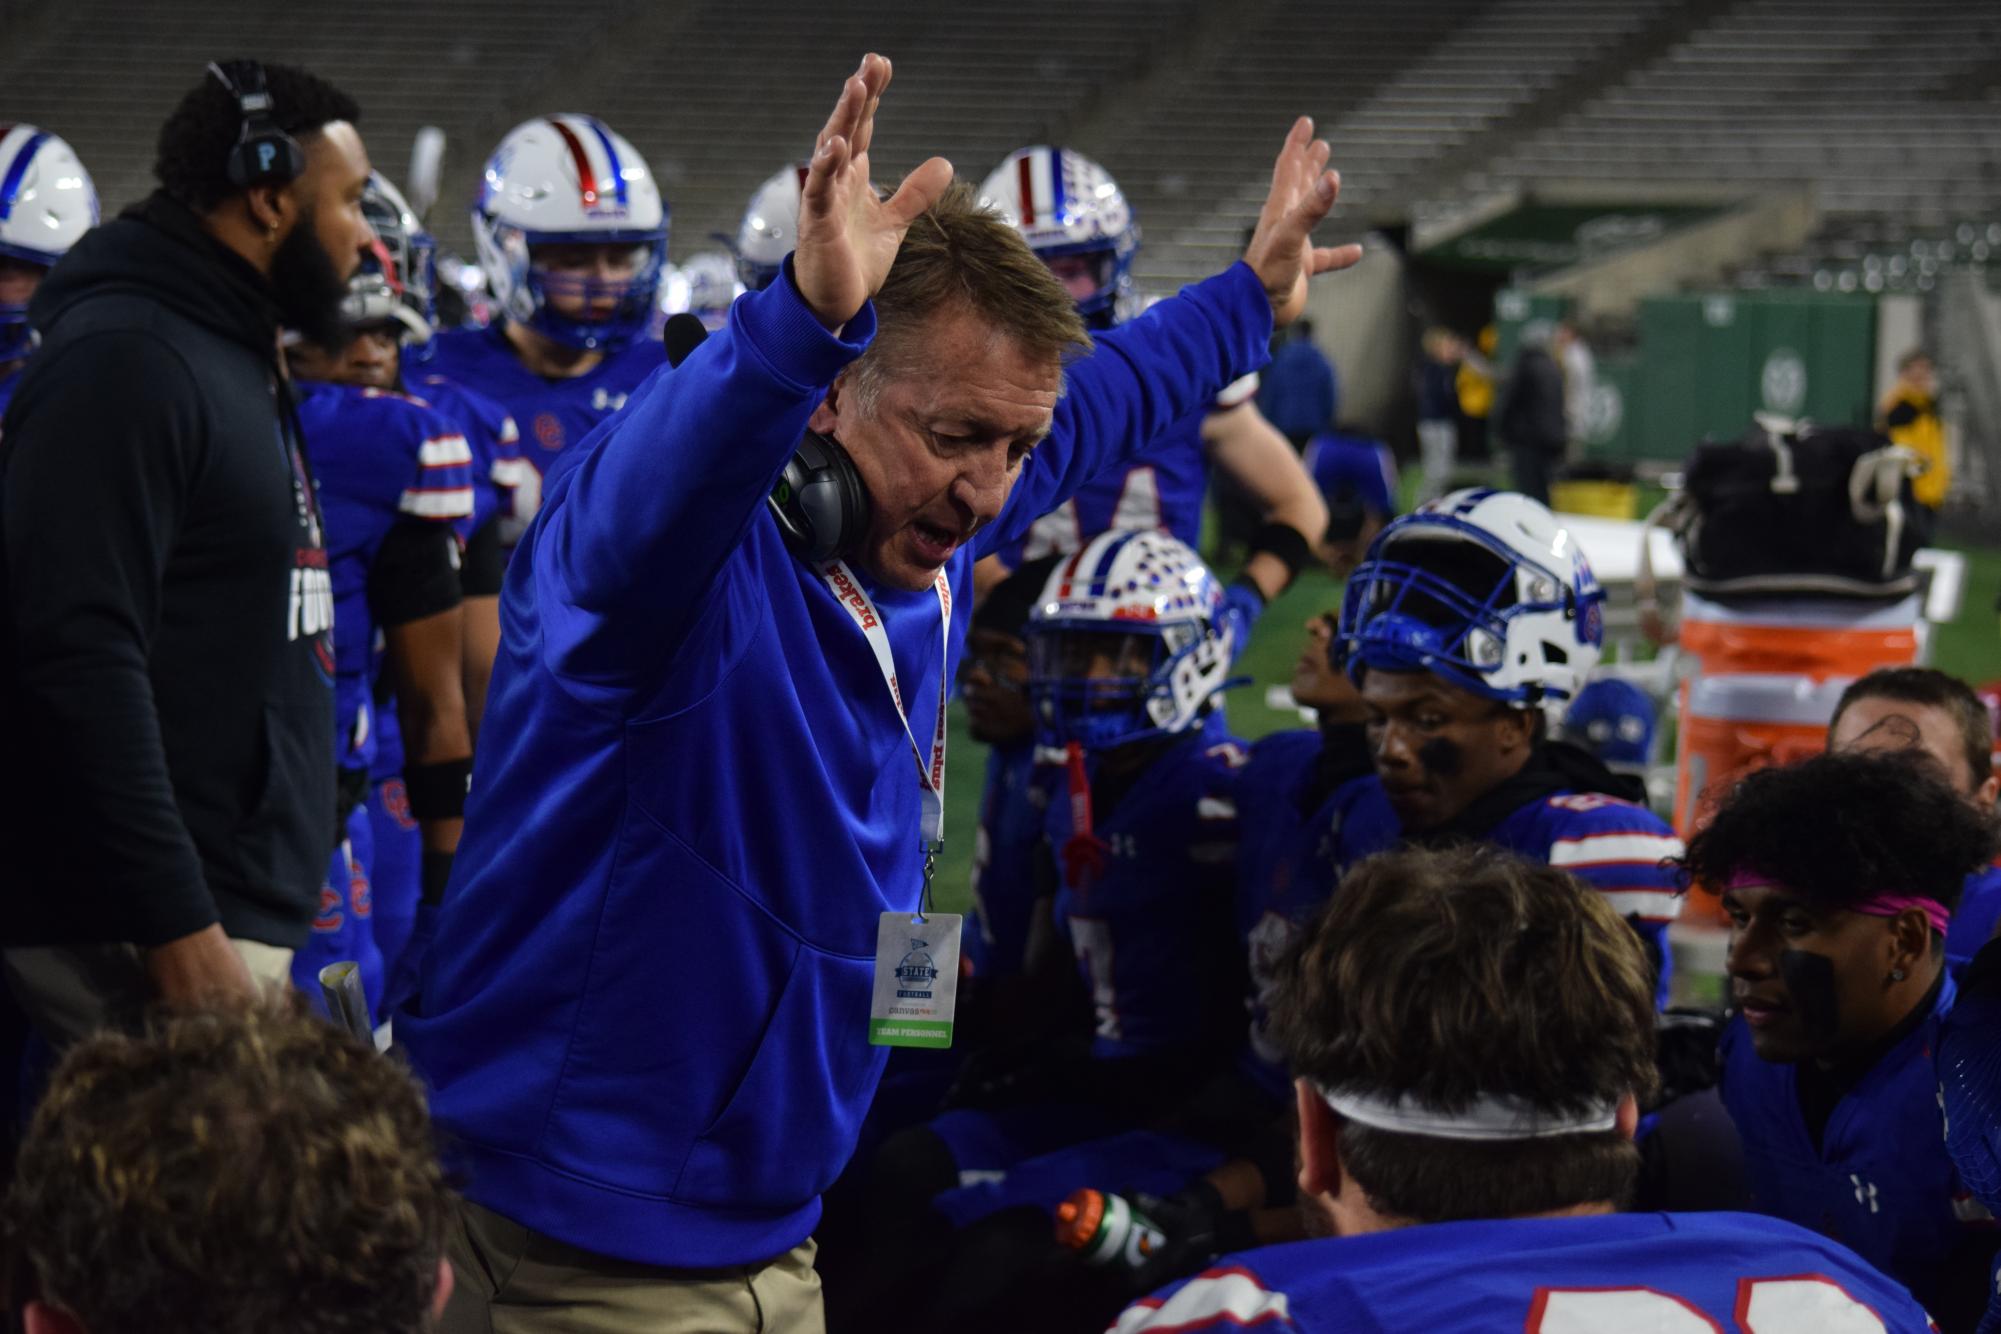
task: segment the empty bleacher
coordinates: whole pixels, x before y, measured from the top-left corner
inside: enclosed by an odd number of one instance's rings
[[[1886,5],[1867,0],[1747,0],[1565,119],[1501,156],[1472,188],[1530,185],[1540,179],[1695,182],[1751,189],[1770,181],[1811,181],[1824,208],[1834,214],[1899,216],[1933,225],[2001,209],[2001,103],[1980,87],[1981,70],[1991,71],[2001,36],[2001,15],[1993,7],[1925,0]]]
[[[44,123],[73,141],[114,209],[146,191],[156,127],[209,58],[244,53],[307,64],[349,89],[365,104],[364,130],[377,162],[401,178],[415,128],[437,123],[453,144],[436,226],[447,248],[468,248],[463,215],[489,147],[517,120],[556,109],[596,112],[639,145],[672,201],[677,258],[730,231],[755,184],[808,149],[840,79],[869,47],[894,56],[898,78],[873,154],[881,180],[939,151],[975,180],[1017,145],[1057,139],[1101,158],[1133,197],[1146,233],[1141,280],[1156,290],[1214,270],[1234,255],[1265,191],[1270,157],[1291,114],[1314,114],[1347,180],[1337,233],[1550,180],[1701,184],[1727,194],[1774,181],[1812,181],[1834,219],[1894,218],[1943,234],[1962,221],[2001,218],[2001,9],[1941,0],[1429,0],[1097,0],[1018,0],[1002,8],[881,0],[866,6],[581,0],[555,7],[518,0],[349,0],[338,7],[251,0],[166,8],[127,0],[5,0],[7,39],[0,42],[0,117]]]

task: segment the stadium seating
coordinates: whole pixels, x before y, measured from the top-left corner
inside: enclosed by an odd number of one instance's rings
[[[1235,253],[1263,195],[1273,137],[1289,113],[1312,113],[1348,178],[1340,228],[1455,206],[1548,179],[1712,183],[1729,191],[1775,180],[1812,180],[1837,222],[1894,216],[1944,238],[1957,223],[2001,215],[2001,103],[1988,96],[2001,61],[2001,12],[1946,0],[1632,0],[1443,0],[1417,7],[1386,0],[1249,0],[1223,7],[1190,0],[1021,0],[994,11],[886,0],[863,7],[781,3],[751,9],[723,0],[667,5],[588,0],[552,7],[519,0],[359,0],[334,8],[252,0],[170,11],[106,0],[11,0],[0,62],[10,117],[56,127],[78,147],[112,209],[146,190],[154,127],[209,57],[242,52],[305,63],[356,93],[376,161],[400,178],[416,126],[437,123],[453,141],[437,229],[448,250],[469,247],[462,214],[486,151],[512,123],[542,110],[591,110],[645,151],[674,207],[672,252],[678,259],[730,232],[756,183],[809,148],[830,86],[868,46],[897,58],[896,108],[874,149],[884,179],[937,150],[975,179],[1021,143],[1061,139],[1105,161],[1135,201],[1147,236],[1139,276],[1156,291],[1214,270]],[[1868,284],[1859,250],[1849,266],[1838,251],[1779,260],[1746,280]]]

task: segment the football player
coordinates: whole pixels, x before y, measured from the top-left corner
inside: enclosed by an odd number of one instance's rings
[[[1731,1328],[1778,1334],[1847,1330],[1926,1334],[1930,1321],[1911,1295],[1840,1245],[1794,1224],[1740,1213],[1619,1213],[1640,1161],[1631,1139],[1654,1080],[1653,973],[1644,951],[1606,897],[1558,870],[1479,846],[1386,853],[1351,870],[1286,967],[1275,999],[1276,1031],[1294,1076],[1300,1192],[1329,1237],[1249,1250],[1127,1309],[1111,1328],[1118,1334],[1246,1329],[1318,1334],[1367,1329],[1453,1330],[1459,1334],[1555,1334],[1559,1331],[1708,1331]]]
[[[524,525],[539,506],[542,481],[562,451],[623,406],[631,392],[666,360],[661,343],[645,336],[663,275],[667,245],[668,209],[643,158],[625,139],[593,117],[565,113],[529,120],[506,134],[489,160],[471,220],[478,253],[500,314],[487,328],[459,328],[439,334],[429,370],[503,404],[519,427],[526,467],[516,479],[515,519]]]
[[[1992,819],[2001,785],[1991,762],[1992,726],[1987,708],[1968,685],[1936,669],[1921,667],[1880,668],[1846,687],[1829,724],[1828,747],[1837,750],[1909,751],[1929,757],[1943,780],[1986,817]],[[2001,922],[2001,867],[1989,862],[1968,877],[1945,934],[1947,968],[1957,977]]]
[[[1517,494],[1473,488],[1432,501],[1385,527],[1347,584],[1339,632],[1341,655],[1365,702],[1375,771],[1347,801],[1336,854],[1342,867],[1402,843],[1485,842],[1570,872],[1595,887],[1647,939],[1660,971],[1660,996],[1668,996],[1667,924],[1680,912],[1680,881],[1666,861],[1682,854],[1681,840],[1644,806],[1640,781],[1610,772],[1594,755],[1548,737],[1548,725],[1576,696],[1601,653],[1603,592],[1572,535],[1542,504]]]
[[[335,693],[344,801],[372,809],[348,817],[352,869],[336,864],[334,880],[371,889],[365,902],[351,895],[345,921],[335,923],[329,899],[314,943],[295,960],[294,979],[312,991],[319,966],[359,948],[369,1000],[378,1007],[414,921],[420,893],[441,890],[461,825],[471,753],[467,722],[459,526],[471,523],[475,510],[474,457],[460,421],[395,388],[402,339],[428,330],[404,298],[413,220],[393,188],[376,176],[363,199],[377,233],[375,256],[349,283],[347,340],[334,349],[299,340],[288,351],[292,371],[302,382],[299,413],[323,510],[335,604]],[[375,698],[379,631],[407,762],[394,770],[407,795],[384,789]],[[406,879],[405,822],[421,827],[418,878]],[[383,866],[372,866],[375,838],[352,829],[356,820],[383,828]],[[349,942],[365,919],[373,953]]]
[[[1192,546],[1198,542],[1210,465],[1215,464],[1264,509],[1264,518],[1233,594],[1252,619],[1309,561],[1329,522],[1326,506],[1291,446],[1254,406],[1255,375],[1229,387],[1210,410],[1171,426],[1132,466],[1098,478],[1056,511],[1043,517],[1022,540],[982,561],[982,589],[1024,560],[1052,552],[1071,553],[1103,531],[1161,528]],[[1018,150],[991,173],[979,190],[983,200],[1017,225],[1032,248],[1065,284],[1089,326],[1106,329],[1138,313],[1142,304],[1133,288],[1132,269],[1141,234],[1126,196],[1105,168],[1072,149],[1038,146]]]
[[[749,202],[732,246],[737,263],[739,278],[746,290],[763,290],[779,277],[784,258],[794,250],[803,188],[810,164],[800,161],[778,171],[759,186]]]
[[[1939,779],[1929,758],[1838,751],[1744,777],[1688,846],[1687,869],[1693,881],[1720,892],[1732,928],[1726,961],[1736,1013],[1721,1041],[1721,1095],[1740,1136],[1754,1208],[1831,1235],[1910,1288],[1947,1329],[1969,1329],[1986,1302],[1990,1261],[2000,1233],[1960,1184],[1945,1148],[1932,1050],[1957,993],[1942,954],[1946,923],[1968,873],[1993,855],[1992,824]]]
[[[1557,736],[1594,754],[1612,771],[1644,778],[1652,757],[1659,718],[1653,701],[1643,689],[1627,679],[1608,676],[1588,681],[1564,712]]]
[[[1187,1135],[1152,1133],[1145,1128],[1174,1118],[1230,1060],[1241,1041],[1242,967],[1232,932],[1237,778],[1246,753],[1213,705],[1227,680],[1234,649],[1221,586],[1191,550],[1162,532],[1107,532],[1054,566],[1027,623],[1028,673],[1040,741],[1064,754],[1063,778],[1051,796],[1045,829],[1055,866],[1054,939],[1071,957],[1063,994],[1075,1001],[1052,1032],[1017,1035],[1015,1068],[990,1064],[962,1086],[962,1106],[888,1141],[879,1157],[873,1236],[883,1261],[857,1295],[857,1328],[894,1307],[977,1328],[1004,1327],[1015,1317],[1001,1300],[1028,1290],[1021,1267],[1054,1253],[1047,1213],[1071,1190],[1107,1180],[1157,1192],[1172,1189],[1225,1159],[1224,1149]]]
[[[1133,1296],[1193,1272],[1227,1250],[1298,1235],[1291,1176],[1290,1077],[1271,1025],[1271,1006],[1281,963],[1333,889],[1335,843],[1344,818],[1342,806],[1360,790],[1353,781],[1372,772],[1363,705],[1355,686],[1334,662],[1335,616],[1312,617],[1290,684],[1295,703],[1316,711],[1316,728],[1276,732],[1254,743],[1239,781],[1238,929],[1249,969],[1249,1037],[1231,1081],[1218,1081],[1210,1101],[1211,1138],[1223,1131],[1221,1111],[1234,1123],[1225,1133],[1238,1154],[1164,1198],[1145,1196],[1138,1202],[1162,1238],[1134,1278]]]
[[[1332,429],[1309,438],[1302,460],[1329,510],[1329,524],[1316,554],[1335,572],[1344,576],[1354,568],[1381,528],[1396,516],[1399,474],[1393,453],[1381,440]]]
[[[962,957],[972,978],[988,979],[1019,974],[1029,954],[1028,941],[1053,891],[1053,876],[1040,873],[1038,865],[1052,782],[1060,781],[1060,770],[1047,763],[1050,751],[1037,752],[1035,714],[1028,695],[1029,667],[1025,627],[1056,563],[1063,558],[1051,555],[1025,564],[990,592],[973,614],[959,678],[970,734],[990,748],[972,869],[972,929],[965,933]]]
[[[0,124],[0,413],[4,411],[36,340],[28,318],[29,303],[43,276],[99,218],[98,200],[91,178],[65,140],[32,124]]]
[[[514,484],[522,469],[515,423],[497,403],[425,369],[436,320],[434,244],[394,184],[373,174],[361,202],[377,239],[371,255],[351,282],[344,310],[354,336],[331,357],[322,374],[333,383],[416,394],[460,428],[471,456],[472,512],[454,522],[460,541],[459,579],[463,625],[463,695],[468,737],[475,741],[499,638],[498,596],[505,562],[501,531],[512,512]],[[363,863],[375,903],[372,931],[387,963],[400,965],[422,896],[427,856],[432,891],[441,889],[451,841],[435,830],[427,843],[410,803],[401,717],[384,643],[379,637],[372,663],[373,748],[367,809],[370,828]],[[401,996],[392,972],[387,999],[392,1006]]]

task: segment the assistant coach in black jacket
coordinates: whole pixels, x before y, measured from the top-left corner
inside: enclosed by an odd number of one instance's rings
[[[234,62],[212,69],[163,126],[155,169],[162,190],[86,236],[42,283],[29,312],[41,339],[0,428],[0,719],[7,739],[6,800],[0,803],[0,929],[9,980],[39,1026],[60,1041],[153,997],[177,1002],[252,991],[255,980],[280,980],[314,918],[334,841],[331,596],[318,510],[279,353],[280,325],[333,342],[345,283],[372,237],[359,206],[369,167],[350,98],[301,70]],[[245,123],[259,82],[270,95],[272,126]]]

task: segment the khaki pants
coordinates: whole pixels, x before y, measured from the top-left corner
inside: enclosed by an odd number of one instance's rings
[[[136,1024],[153,993],[139,949],[129,944],[21,947],[4,950],[5,979],[36,1029],[51,1044],[62,1049],[88,1033],[107,1026]],[[266,988],[289,988],[292,949],[233,937],[230,941],[256,981]]]
[[[469,1201],[460,1201],[447,1229],[447,1253],[455,1271],[455,1287],[439,1328],[441,1334],[824,1334],[824,1316],[812,1240],[764,1264],[705,1270],[677,1270],[608,1258],[551,1239]]]

